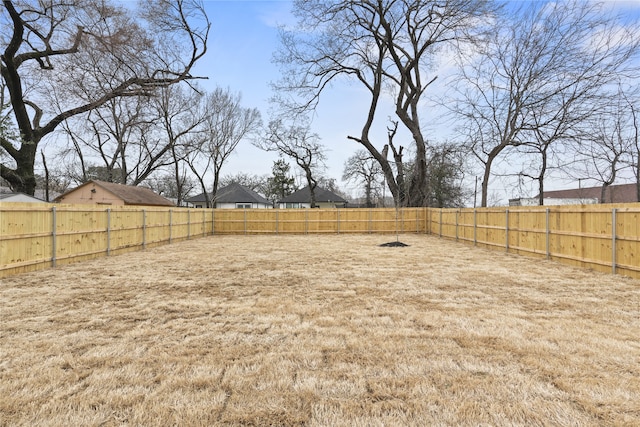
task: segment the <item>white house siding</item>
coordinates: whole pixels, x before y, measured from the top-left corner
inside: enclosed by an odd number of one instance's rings
[[[288,209],[307,208],[311,208],[310,203],[279,203],[279,209]],[[316,206],[321,209],[328,209],[343,208],[342,203],[341,206],[336,206],[336,203],[332,202],[316,202]]]
[[[217,203],[216,206],[217,209],[236,209],[237,207],[237,203]],[[251,203],[251,208],[254,209],[270,209],[273,207],[272,206],[259,203]],[[239,203],[245,204],[246,203],[238,202]]]
[[[310,203],[279,203],[279,208],[282,209],[291,209],[306,208],[310,208]]]
[[[587,198],[544,198],[544,206],[571,205],[597,204],[599,199]],[[510,199],[509,202],[510,206],[537,206],[539,202],[539,198],[521,198],[519,199]]]

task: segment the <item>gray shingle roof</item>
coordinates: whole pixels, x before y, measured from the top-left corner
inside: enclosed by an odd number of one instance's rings
[[[271,202],[256,192],[245,187],[237,183],[232,183],[224,187],[219,188],[216,195],[215,203],[255,203],[271,205]],[[185,200],[191,203],[201,202],[205,202],[205,197],[204,193],[198,195]]]
[[[278,201],[278,203],[311,203],[311,196],[309,186],[307,186],[289,195]],[[316,186],[315,191],[316,203],[323,203],[327,202],[338,203],[344,203],[348,202],[338,195],[328,190]]]
[[[14,193],[10,192],[12,193],[0,193],[0,200],[14,198],[21,198],[28,199],[35,202],[44,202],[44,200],[38,198],[33,196],[28,195],[24,193],[18,192],[19,193]]]

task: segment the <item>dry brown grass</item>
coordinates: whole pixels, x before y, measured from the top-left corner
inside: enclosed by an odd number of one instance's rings
[[[140,252],[3,279],[0,289],[0,425],[347,425],[351,426],[416,425],[639,425],[640,417],[640,282],[485,250],[427,236],[405,235],[400,238],[411,247],[386,249],[377,245],[395,239],[391,236],[325,236],[222,236],[190,241]]]

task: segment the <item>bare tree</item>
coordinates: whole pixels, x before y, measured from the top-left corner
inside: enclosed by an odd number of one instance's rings
[[[158,95],[154,97],[153,101],[157,116],[158,130],[162,135],[160,139],[168,149],[170,157],[170,166],[174,180],[175,196],[178,206],[182,206],[182,201],[193,188],[193,184],[188,174],[188,165],[186,160],[191,154],[191,150],[197,149],[197,145],[193,142],[198,139],[198,127],[202,126],[208,114],[202,101],[203,96],[200,91],[189,88],[184,89],[182,85],[173,85],[161,89]]]
[[[554,116],[544,117],[544,109],[542,105],[540,109],[531,112],[532,122],[530,132],[522,132],[529,137],[521,144],[517,144],[510,156],[520,155],[525,160],[522,164],[522,170],[516,173],[521,179],[526,178],[537,183],[538,199],[538,204],[542,206],[544,202],[545,179],[550,171],[557,170],[566,170],[573,161],[567,156],[574,145],[582,136],[581,125],[590,115],[594,114],[594,108],[587,108],[585,104],[579,104],[568,102],[559,108]],[[581,111],[571,111],[577,108]]]
[[[509,147],[536,146],[535,152],[542,157],[539,174],[531,175],[537,179],[542,193],[549,151],[559,142],[570,139],[578,123],[585,120],[597,111],[597,104],[606,89],[633,67],[632,59],[638,52],[640,37],[635,25],[623,26],[597,3],[572,0],[552,3],[530,2],[511,16],[497,21],[493,37],[485,44],[479,44],[472,63],[467,65],[467,57],[461,59],[458,90],[458,102],[453,110],[463,121],[463,131],[470,149],[483,166],[482,195],[482,206],[487,206],[488,187],[494,163]]]
[[[6,90],[6,86],[4,80],[0,80],[0,138],[11,140],[19,138],[11,117],[11,106],[10,102],[7,98],[8,95]],[[0,159],[5,154],[3,150],[0,150]]]
[[[242,140],[253,136],[259,131],[262,124],[258,109],[241,107],[241,94],[234,94],[228,89],[217,88],[212,92],[206,95],[204,101],[204,108],[206,114],[202,123],[198,130],[198,136],[190,150],[190,155],[185,158],[193,172],[197,177],[207,200],[207,208],[215,200],[220,178],[221,171],[223,166]],[[212,172],[213,176],[212,193],[207,192],[205,182],[205,176],[208,172]]]
[[[640,202],[640,110],[639,112],[640,98],[639,90],[636,86],[636,90],[627,92],[621,91],[624,106],[623,111],[625,114],[623,121],[626,134],[625,136],[629,142],[629,152],[626,158],[635,179],[636,187],[636,201]]]
[[[362,186],[363,191],[365,198],[365,203],[367,207],[373,207],[377,204],[373,201],[381,196],[381,188],[383,181],[382,169],[379,164],[367,150],[359,149],[345,162],[342,180],[354,183]]]
[[[153,0],[140,3],[140,17],[136,18],[129,9],[104,0],[96,0],[59,2],[54,0],[18,1],[4,0],[1,11],[2,15],[0,37],[2,48],[0,71],[8,92],[14,119],[21,136],[20,141],[0,137],[0,147],[11,159],[0,164],[0,176],[7,180],[15,190],[33,194],[36,186],[34,167],[38,146],[43,138],[51,133],[64,121],[72,117],[98,109],[111,100],[122,97],[147,96],[153,89],[193,78],[191,70],[195,62],[205,54],[209,25],[203,7],[195,0]]]
[[[325,167],[324,162],[326,158],[322,145],[320,144],[318,135],[311,132],[310,125],[304,120],[301,125],[295,123],[288,125],[284,123],[282,119],[274,119],[269,122],[264,139],[256,142],[255,145],[264,150],[268,151],[277,152],[292,159],[302,170],[305,176],[305,179],[310,190],[312,208],[316,207],[315,191],[319,172]]]
[[[73,154],[77,157],[82,168],[82,175],[86,178],[86,162],[92,160],[104,168],[111,181],[127,184],[138,185],[159,168],[169,165],[171,161],[170,155],[171,141],[161,138],[155,130],[158,126],[159,118],[151,108],[147,98],[112,98],[101,107],[91,111],[84,115],[69,119],[61,126],[68,134],[69,138],[73,143]],[[118,177],[113,173],[117,171]]]
[[[300,97],[299,109],[313,109],[331,82],[341,77],[351,78],[362,84],[371,96],[368,113],[359,135],[347,137],[362,145],[379,162],[397,205],[424,206],[427,199],[425,192],[427,162],[426,157],[427,143],[420,118],[420,103],[426,90],[437,78],[429,73],[439,47],[452,47],[473,37],[472,32],[479,27],[481,17],[489,12],[490,2],[470,0],[419,1],[412,0],[360,1],[299,1],[294,2],[294,11],[300,21],[301,32],[283,32],[282,50],[276,59],[283,65],[285,78],[275,87],[294,92]],[[371,138],[371,131],[385,93],[391,93],[396,116],[410,134],[415,144],[414,174],[409,178],[408,193],[398,178],[404,179],[402,166],[395,169],[385,155],[388,149],[378,150]],[[390,143],[395,133],[390,132],[387,146],[393,148]],[[402,149],[400,145],[394,154],[401,157]],[[398,157],[393,160],[398,166]]]
[[[219,183],[221,187],[236,183],[246,188],[264,195],[268,194],[268,175],[259,175],[240,172],[235,174],[222,176]]]
[[[615,103],[609,102],[608,108],[602,110],[598,116],[591,119],[585,126],[584,137],[575,144],[575,149],[579,156],[577,175],[594,179],[602,184],[600,202],[604,204],[607,200],[607,189],[616,182],[623,170],[631,168],[635,174],[636,170],[635,166],[634,155],[637,151],[638,132],[636,115],[633,106],[622,92],[618,92],[618,96],[614,98]]]
[[[640,150],[639,127],[639,123],[638,112],[634,106],[630,106],[632,115],[633,125],[633,150],[632,165],[634,172],[636,184],[636,200],[640,203]]]
[[[197,186],[196,182],[188,175],[180,176],[180,180],[176,182],[176,178],[173,173],[166,173],[164,174],[156,174],[151,178],[145,180],[145,184],[155,192],[167,198],[176,200],[178,206],[182,206],[183,201]]]

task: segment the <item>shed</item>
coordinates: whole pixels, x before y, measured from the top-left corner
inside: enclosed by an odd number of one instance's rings
[[[120,205],[145,206],[175,206],[173,202],[155,193],[151,190],[147,188],[113,183],[95,180],[91,180],[67,192],[55,199],[56,203],[79,204]]]

